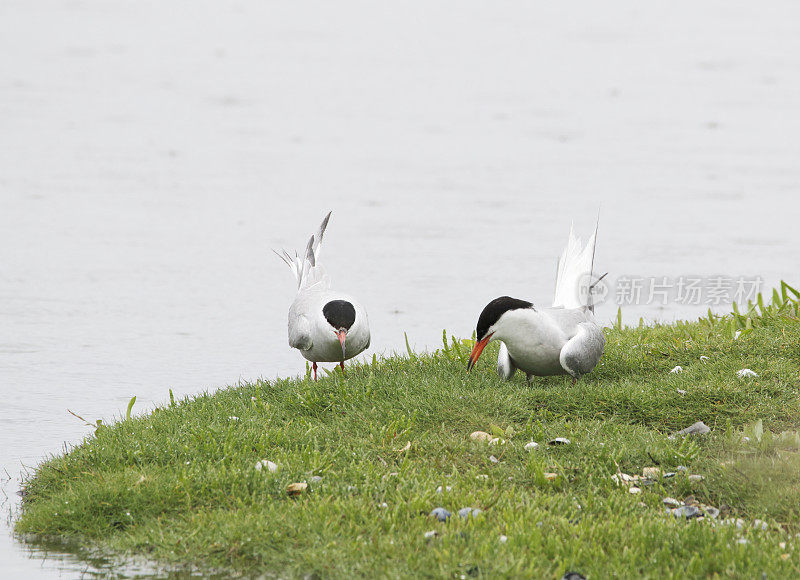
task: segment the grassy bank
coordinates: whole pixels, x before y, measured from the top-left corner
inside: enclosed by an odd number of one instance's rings
[[[606,329],[607,347],[600,367],[573,386],[568,376],[504,383],[495,376],[491,351],[470,375],[465,370],[469,344],[450,341],[437,353],[402,355],[348,368],[346,378],[336,371],[315,383],[309,380],[260,381],[169,404],[145,416],[101,427],[81,445],[42,464],[25,485],[24,508],[16,524],[16,532],[66,536],[125,553],[145,554],[157,560],[287,577],[316,573],[321,577],[384,576],[560,578],[569,569],[590,578],[621,577],[787,577],[800,575],[800,457],[794,429],[800,419],[800,303],[786,286],[771,306],[755,306],[747,313],[672,325]],[[665,496],[698,506],[705,518],[687,519],[665,512]],[[670,434],[699,420],[711,427],[710,434],[670,438]],[[655,466],[675,476],[649,471],[653,479],[615,483]],[[427,515],[438,506],[454,513],[448,522],[438,522]],[[478,429],[501,438],[495,445],[469,438]],[[483,510],[479,517],[462,520],[456,512],[467,505]],[[306,481],[309,487],[295,496],[287,495],[287,485]],[[265,458],[278,466],[275,472],[254,467]],[[547,445],[555,437],[569,438],[569,445]],[[742,368],[752,369],[758,377],[738,377]],[[540,443],[536,450],[524,449],[530,440]]]

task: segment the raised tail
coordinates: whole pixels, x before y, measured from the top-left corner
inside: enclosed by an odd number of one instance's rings
[[[582,246],[581,239],[575,237],[572,224],[571,225],[568,242],[558,262],[555,292],[553,303],[553,307],[578,308],[586,305],[592,310],[591,295],[591,289],[596,239],[599,223],[598,217],[598,223],[586,246]]]
[[[298,292],[319,284],[326,288],[331,284],[323,267],[318,264],[322,239],[332,212],[328,212],[317,231],[309,240],[302,257],[296,252],[294,256],[290,255],[286,250],[277,251],[273,250],[290,268],[297,281],[298,287]]]

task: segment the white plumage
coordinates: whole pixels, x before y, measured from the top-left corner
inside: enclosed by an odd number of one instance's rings
[[[369,323],[366,311],[353,297],[330,289],[330,279],[324,269],[319,263],[321,244],[331,213],[329,212],[314,235],[309,240],[302,257],[295,252],[294,258],[284,250],[277,254],[291,269],[297,281],[298,292],[289,310],[288,321],[288,334],[290,346],[299,350],[303,357],[312,362],[316,380],[318,362],[339,362],[344,370],[344,361],[358,355],[370,345]]]

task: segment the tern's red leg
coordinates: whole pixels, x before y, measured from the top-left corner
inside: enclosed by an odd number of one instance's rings
[[[314,373],[314,380],[317,381],[317,364],[316,362],[312,362],[312,366]]]
[[[339,365],[343,372],[344,372],[345,368],[344,370],[344,363],[342,360]]]

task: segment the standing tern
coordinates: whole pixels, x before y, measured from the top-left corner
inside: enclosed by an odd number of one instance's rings
[[[494,299],[484,308],[479,317],[476,332],[477,341],[469,358],[468,370],[472,369],[489,341],[501,340],[497,366],[498,376],[509,381],[517,369],[525,372],[529,381],[535,376],[546,376],[568,374],[573,377],[573,384],[581,375],[591,372],[600,360],[606,343],[603,332],[595,321],[591,290],[604,275],[582,292],[592,275],[597,228],[583,248],[580,238],[576,238],[571,227],[568,242],[558,262],[555,295],[551,308],[537,308],[531,302],[505,296]]]
[[[296,251],[294,257],[284,250],[280,253],[275,252],[291,269],[297,281],[298,292],[288,312],[288,331],[289,345],[299,350],[306,359],[312,362],[315,380],[317,380],[317,362],[338,362],[344,371],[344,361],[357,355],[370,346],[370,334],[367,313],[359,303],[348,295],[330,289],[330,280],[323,267],[318,264],[321,242],[331,214],[330,211],[322,222],[316,234],[311,237],[301,258]]]

